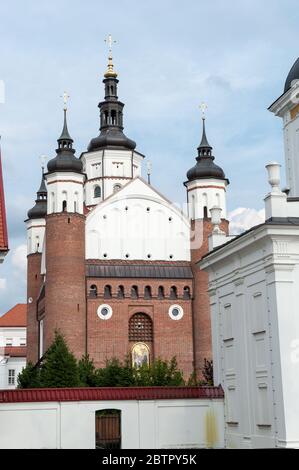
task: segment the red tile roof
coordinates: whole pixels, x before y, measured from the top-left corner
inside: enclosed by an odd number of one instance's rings
[[[27,305],[25,304],[16,304],[15,306],[2,316],[0,318],[0,327],[26,327],[27,325]]]
[[[14,346],[6,346],[4,349],[4,354],[5,356],[16,357],[26,357],[27,353],[27,349],[26,346],[18,346],[20,347]]]
[[[215,387],[208,387],[202,386],[200,387],[143,387],[85,388],[60,388],[30,389],[0,390],[0,403],[27,402],[78,401],[107,400],[145,400],[168,399],[221,399],[225,396],[221,386]]]
[[[2,172],[1,153],[0,151],[0,251],[8,251],[8,241],[7,230],[6,213],[5,208],[4,189]]]

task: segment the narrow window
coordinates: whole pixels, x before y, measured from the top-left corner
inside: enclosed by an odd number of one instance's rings
[[[183,290],[183,298],[186,299],[190,299],[190,290],[189,286],[185,286]]]
[[[91,285],[90,288],[90,296],[93,297],[97,297],[97,286],[95,285]]]
[[[111,287],[110,285],[106,285],[104,288],[104,298],[111,298],[112,296],[112,292]]]
[[[158,289],[158,299],[163,299],[164,297],[164,288],[163,286],[159,286]]]
[[[132,286],[131,291],[131,298],[136,298],[134,299],[138,298],[138,287],[136,286]]]
[[[125,297],[124,290],[124,286],[120,285],[119,287],[118,285],[118,289],[117,298],[123,298]]]
[[[96,187],[95,185],[94,192],[94,198],[100,198],[101,196],[101,187],[97,185]]]
[[[147,299],[151,299],[152,295],[151,294],[151,288],[150,286],[146,286],[144,290],[144,298]]]
[[[170,289],[170,299],[177,299],[177,288],[174,286],[173,285]]]

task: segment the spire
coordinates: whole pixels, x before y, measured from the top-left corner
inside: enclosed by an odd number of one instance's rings
[[[226,178],[222,168],[215,164],[214,161],[215,158],[212,154],[212,147],[209,143],[206,136],[205,121],[205,111],[207,107],[203,102],[200,107],[202,111],[202,136],[200,144],[197,148],[198,154],[196,158],[197,163],[187,172],[187,177],[188,181],[193,181],[193,180],[210,178],[217,179],[225,180]]]
[[[115,78],[117,77],[117,73],[114,70],[113,60],[112,55],[112,44],[117,42],[112,38],[111,34],[109,34],[105,41],[108,45],[109,49],[108,62],[107,70],[105,74],[104,75],[105,78]]]
[[[60,171],[67,171],[79,173],[82,173],[82,162],[75,157],[75,149],[73,149],[73,140],[70,135],[68,130],[67,121],[67,101],[69,96],[65,91],[62,96],[63,97],[64,107],[63,106],[64,115],[63,128],[60,136],[57,140],[58,144],[58,148],[56,150],[57,156],[50,160],[47,167],[49,173]]]
[[[107,42],[109,46],[108,68],[104,75],[103,82],[105,86],[105,94],[104,101],[101,101],[98,105],[100,112],[100,135],[89,142],[88,151],[93,151],[105,148],[117,148],[133,150],[136,146],[135,142],[125,136],[123,132],[123,112],[124,104],[118,100],[117,91],[117,87],[118,83],[117,74],[113,69],[112,54],[112,43],[117,42],[112,39],[111,35],[104,41]]]
[[[45,218],[45,217],[47,213],[47,189],[45,183],[44,173],[44,169],[42,166],[42,174],[40,186],[37,192],[37,197],[35,201],[35,206],[31,209],[28,212],[28,219],[34,219]]]
[[[207,155],[211,155],[211,152],[212,148],[209,143],[206,136],[205,123],[205,117],[202,117],[202,137],[201,142],[198,148],[198,155],[201,156]]]

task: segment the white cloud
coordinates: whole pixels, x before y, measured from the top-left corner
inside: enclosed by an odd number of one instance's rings
[[[229,213],[228,217],[230,221],[230,233],[234,235],[239,234],[248,229],[256,225],[263,223],[265,220],[265,213],[264,209],[258,210],[250,208],[239,207]]]
[[[4,278],[0,278],[0,290],[5,290],[7,285],[7,280]]]
[[[21,244],[14,249],[12,253],[11,261],[13,266],[17,268],[21,275],[22,275],[26,272],[27,266],[27,249],[26,244]]]

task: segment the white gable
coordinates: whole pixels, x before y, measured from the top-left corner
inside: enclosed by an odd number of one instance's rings
[[[169,260],[190,260],[190,245],[189,240],[190,226],[189,221],[179,209],[156,191],[142,179],[137,177],[117,192],[98,205],[87,217],[86,226],[86,259],[120,259]]]

